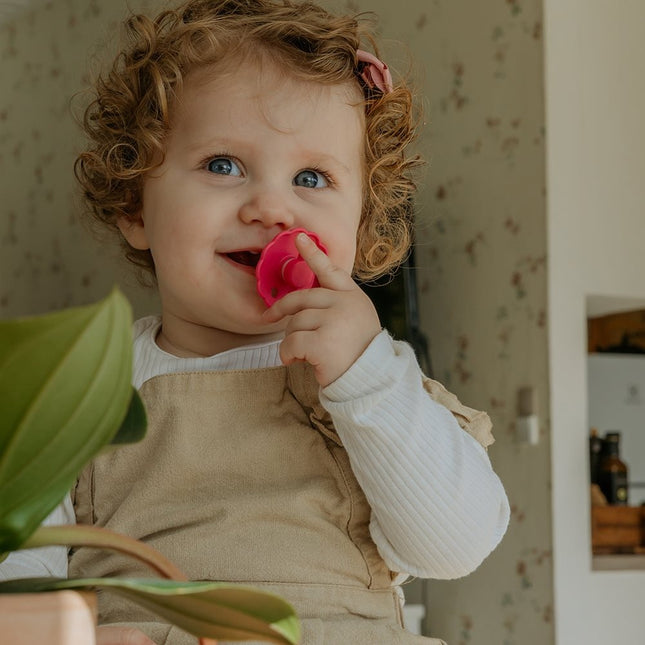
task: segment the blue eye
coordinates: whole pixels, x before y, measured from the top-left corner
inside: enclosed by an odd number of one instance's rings
[[[242,173],[239,167],[234,161],[227,157],[217,157],[208,162],[207,167],[208,171],[216,174],[234,176],[241,176]]]
[[[328,186],[327,179],[319,172],[312,170],[303,170],[296,175],[293,181],[294,185],[309,188],[323,188]]]

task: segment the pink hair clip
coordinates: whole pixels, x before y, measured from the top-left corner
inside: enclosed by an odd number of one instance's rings
[[[359,75],[365,82],[369,88],[376,88],[383,93],[387,93],[392,92],[393,88],[392,76],[387,65],[371,53],[359,49],[357,52],[358,61],[364,63]]]

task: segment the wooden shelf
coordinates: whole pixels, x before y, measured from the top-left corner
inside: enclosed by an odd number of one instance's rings
[[[639,310],[588,318],[587,325],[588,353],[610,351],[609,348],[622,346],[626,342],[633,348],[636,353],[645,353],[645,310]]]
[[[591,507],[591,521],[592,552],[594,556],[617,555],[623,556],[627,555],[645,556],[645,506],[602,506],[596,505]]]
[[[592,560],[592,571],[645,571],[645,554],[638,555],[628,554],[614,554],[612,555],[593,555]]]

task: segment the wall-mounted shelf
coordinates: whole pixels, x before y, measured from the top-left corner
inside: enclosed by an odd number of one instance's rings
[[[618,554],[616,555],[593,555],[592,560],[592,571],[645,571],[645,554]]]

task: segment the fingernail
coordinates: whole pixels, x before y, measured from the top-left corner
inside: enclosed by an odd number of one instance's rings
[[[308,244],[306,243],[311,244],[312,242],[311,238],[304,233],[299,233],[297,237],[300,242],[303,243]]]

